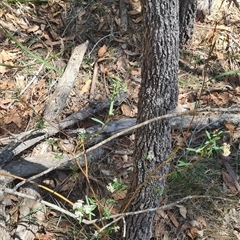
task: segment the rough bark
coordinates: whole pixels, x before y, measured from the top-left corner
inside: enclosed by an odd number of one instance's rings
[[[188,44],[191,39],[194,27],[195,19],[196,19],[197,5],[197,0],[179,0],[179,35],[180,33],[179,41],[179,45],[181,49],[185,48]],[[203,0],[205,1],[207,0]]]
[[[176,108],[178,92],[177,83],[178,57],[179,38],[178,23],[178,1],[172,0],[166,0],[162,1],[156,0],[142,0],[144,24],[143,60],[141,89],[139,94],[138,113],[137,122],[139,123],[152,118],[169,113]],[[144,126],[136,131],[136,137],[134,157],[135,163],[135,171],[131,191],[134,192],[138,186],[146,180],[157,167],[167,159],[171,150],[170,120],[164,120]],[[160,178],[151,178],[136,194],[127,211],[133,211],[156,207],[159,205],[159,197],[158,193],[164,189],[165,180]],[[154,213],[150,213],[137,215],[126,218],[127,231],[126,232],[126,239],[143,239],[141,240],[150,239],[151,235],[151,225]],[[168,171],[168,165],[165,165],[154,174],[158,176],[164,176]]]
[[[216,3],[216,0],[179,0],[179,27],[180,39],[179,41],[180,49],[184,49],[189,43],[191,39],[193,33],[195,21],[199,21],[203,22],[204,21],[206,16],[210,14],[214,7]]]

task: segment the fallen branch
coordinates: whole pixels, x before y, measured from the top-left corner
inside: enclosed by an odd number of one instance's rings
[[[62,161],[53,157],[52,153],[47,153],[47,155],[42,155],[31,157],[22,158],[16,161],[11,162],[5,165],[3,169],[4,169],[15,175],[22,176],[32,175],[38,173],[40,170],[45,172],[36,175],[30,179],[34,179],[50,172],[58,168],[65,168],[70,166],[75,159],[79,160],[81,165],[85,163],[80,159],[85,153],[88,154],[92,152],[92,154],[86,156],[89,160],[98,158],[100,155],[98,151],[103,151],[101,148],[97,150],[100,147],[116,138],[129,133],[140,127],[156,121],[168,118],[172,118],[177,119],[176,126],[181,126],[184,118],[188,119],[188,125],[193,117],[184,115],[188,115],[195,114],[202,111],[206,111],[206,109],[202,110],[187,111],[180,113],[174,113],[154,118],[145,122],[135,125],[134,118],[133,120],[129,119],[129,123],[134,125],[122,131],[123,128],[128,126],[127,121],[123,120],[120,120],[120,124],[116,124],[116,122],[110,123],[106,128],[107,132],[103,132],[101,136],[103,138],[109,137],[89,148],[84,152],[78,153],[74,156],[64,153]],[[196,121],[196,127],[198,126],[203,127],[196,119],[200,120],[200,123],[204,122],[206,128],[207,127],[212,126],[216,127],[220,127],[223,122],[227,121],[231,123],[238,124],[240,120],[239,114],[227,114],[225,113],[223,114],[214,115],[213,117],[204,115],[205,116],[195,116],[193,123]],[[229,109],[214,109],[214,112],[218,110],[223,112],[230,111]],[[111,136],[111,131],[109,130],[114,130],[114,135]],[[118,126],[118,132],[116,132],[116,126]],[[100,129],[96,128],[95,130],[97,131]],[[97,153],[93,152],[91,151],[97,151]],[[233,111],[237,111],[234,108]],[[122,130],[119,132],[120,128]],[[105,152],[103,155],[107,153]]]
[[[17,134],[13,137],[9,137],[11,141],[15,140],[17,143],[11,142],[10,146],[6,146],[3,150],[0,151],[0,166],[1,168],[13,159],[13,158],[32,146],[41,141],[60,132],[65,129],[73,125],[90,117],[95,115],[102,110],[110,107],[110,101],[108,99],[98,102],[93,106],[91,106],[87,109],[73,114],[56,124],[49,125],[40,131],[29,131],[28,133],[22,134],[21,139]],[[115,100],[115,106],[120,105],[127,95],[126,93],[122,92]],[[25,138],[24,141],[22,138]]]
[[[86,41],[86,42],[76,47],[73,51],[64,73],[60,80],[59,81],[57,86],[54,92],[50,97],[46,106],[46,109],[44,113],[44,119],[45,119],[50,122],[56,119],[59,114],[63,108],[69,95],[69,94],[73,87],[79,71],[79,68],[82,62],[83,58],[88,46],[88,41]]]

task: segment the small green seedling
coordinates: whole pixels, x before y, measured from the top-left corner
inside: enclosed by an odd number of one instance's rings
[[[74,202],[73,209],[74,211],[76,216],[77,216],[80,223],[81,223],[84,216],[87,216],[90,221],[93,218],[91,217],[96,215],[93,212],[97,206],[95,201],[92,199],[85,196],[85,201],[86,201],[85,205],[83,200],[78,200],[75,204]]]
[[[192,165],[191,163],[180,160],[178,162],[178,167],[188,167]]]
[[[45,126],[45,122],[42,118],[36,125],[35,130],[42,130]]]
[[[208,140],[200,147],[196,149],[192,148],[187,148],[188,151],[192,151],[196,153],[203,155],[201,156],[205,156],[212,157],[214,152],[219,152],[217,151],[222,150],[223,147],[219,147],[217,144],[217,141],[220,139],[224,132],[222,131],[221,131],[217,133],[213,133],[212,136],[207,130],[206,133]]]
[[[103,126],[106,124],[100,120],[96,118],[91,118],[92,120],[102,125]]]
[[[119,180],[116,178],[114,178],[113,182],[108,184],[107,187],[108,190],[112,193],[119,191],[122,191],[126,189],[127,187],[126,183],[125,185],[124,183],[121,179]]]
[[[63,160],[64,156],[63,157],[63,153],[52,152],[54,153],[52,153],[54,157],[55,158],[59,160]]]
[[[114,115],[114,101],[117,96],[118,96],[121,91],[126,91],[126,83],[120,80],[120,78],[116,76],[116,77],[110,79],[110,94],[111,92],[110,103],[109,114],[110,116]]]

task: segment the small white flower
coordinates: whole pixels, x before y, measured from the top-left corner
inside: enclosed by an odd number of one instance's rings
[[[98,238],[99,236],[99,232],[95,230],[94,233],[94,237]]]
[[[112,229],[116,232],[115,233],[119,231],[120,227],[118,226],[116,226]]]
[[[107,186],[107,188],[112,194],[115,190],[112,184],[110,182]]]
[[[73,210],[80,209],[82,208],[84,201],[82,200],[77,200],[76,204],[75,202],[73,206]]]
[[[95,207],[94,207],[90,205],[84,205],[83,210],[85,213],[85,214],[89,214],[93,212],[91,211],[93,211]]]
[[[83,217],[83,215],[81,211],[75,211],[75,214],[77,218],[79,218]]]

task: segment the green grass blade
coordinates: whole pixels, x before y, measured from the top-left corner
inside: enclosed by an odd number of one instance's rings
[[[212,78],[213,79],[215,79],[226,76],[238,74],[240,73],[240,70],[233,70],[235,71],[230,71],[223,73],[220,74]]]
[[[17,44],[22,50],[26,52],[35,59],[39,62],[43,64],[50,69],[54,70],[54,71],[60,75],[62,75],[62,71],[56,68],[52,65],[50,64],[45,60],[35,54],[23,45],[18,41],[17,40],[12,34],[10,34],[0,23],[0,25],[9,38]]]

